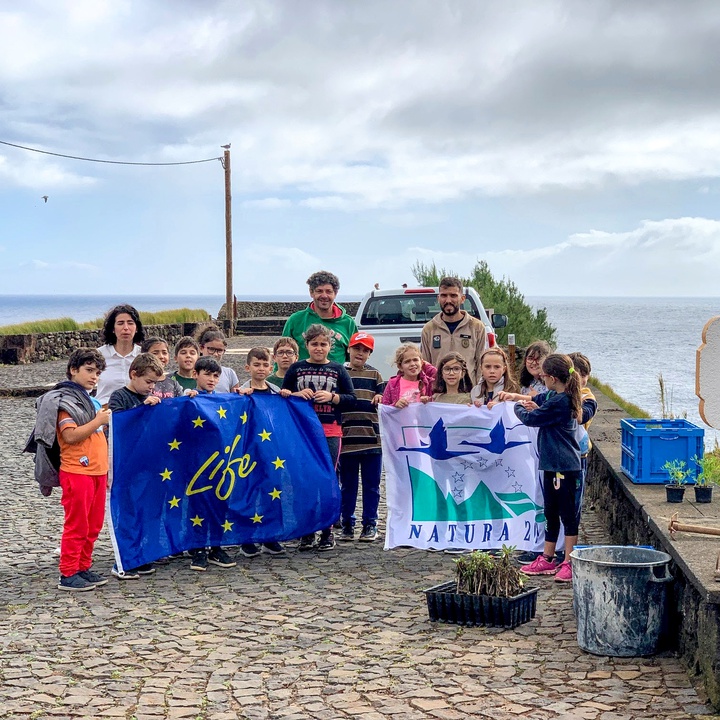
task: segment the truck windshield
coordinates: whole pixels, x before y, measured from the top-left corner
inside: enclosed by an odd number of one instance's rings
[[[423,325],[440,312],[437,294],[423,293],[418,295],[408,294],[386,295],[369,298],[364,308],[360,322],[360,326],[383,325]],[[473,300],[468,296],[462,306],[469,314],[483,321]]]

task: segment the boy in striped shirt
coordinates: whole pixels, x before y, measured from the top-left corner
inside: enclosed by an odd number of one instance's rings
[[[353,409],[342,414],[342,442],[340,464],[342,533],[339,539],[351,542],[354,538],[356,504],[360,477],[362,481],[362,528],[359,538],[360,542],[372,542],[378,538],[377,526],[382,458],[377,410],[377,406],[381,399],[384,385],[380,372],[366,363],[374,348],[374,337],[364,332],[356,332],[350,339],[348,351],[349,361],[345,365],[352,380],[357,400]]]

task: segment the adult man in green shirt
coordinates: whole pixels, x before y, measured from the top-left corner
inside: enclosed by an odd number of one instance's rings
[[[350,338],[357,330],[354,319],[345,312],[344,308],[335,303],[335,298],[339,289],[339,280],[334,274],[326,271],[319,271],[312,274],[307,281],[312,301],[307,308],[292,314],[285,323],[282,335],[295,339],[299,347],[299,361],[309,357],[304,341],[303,334],[310,325],[319,323],[333,331],[334,343],[328,357],[331,362],[345,363]]]

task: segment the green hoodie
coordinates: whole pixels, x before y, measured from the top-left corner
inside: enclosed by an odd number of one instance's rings
[[[295,339],[299,347],[299,360],[308,359],[309,355],[303,338],[303,334],[311,324],[322,324],[333,332],[335,342],[328,356],[330,361],[342,364],[346,361],[346,354],[350,339],[357,329],[354,319],[346,313],[343,307],[336,304],[334,305],[335,317],[328,319],[321,318],[315,311],[312,302],[307,308],[292,314],[287,320],[283,329],[282,336]]]

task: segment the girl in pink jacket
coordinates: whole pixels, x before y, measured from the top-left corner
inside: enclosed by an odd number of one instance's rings
[[[398,368],[398,374],[389,380],[382,398],[382,405],[393,405],[398,408],[403,408],[413,402],[427,402],[432,399],[433,386],[437,371],[433,366],[422,359],[418,346],[412,343],[407,343],[400,346],[395,352],[394,363]]]

